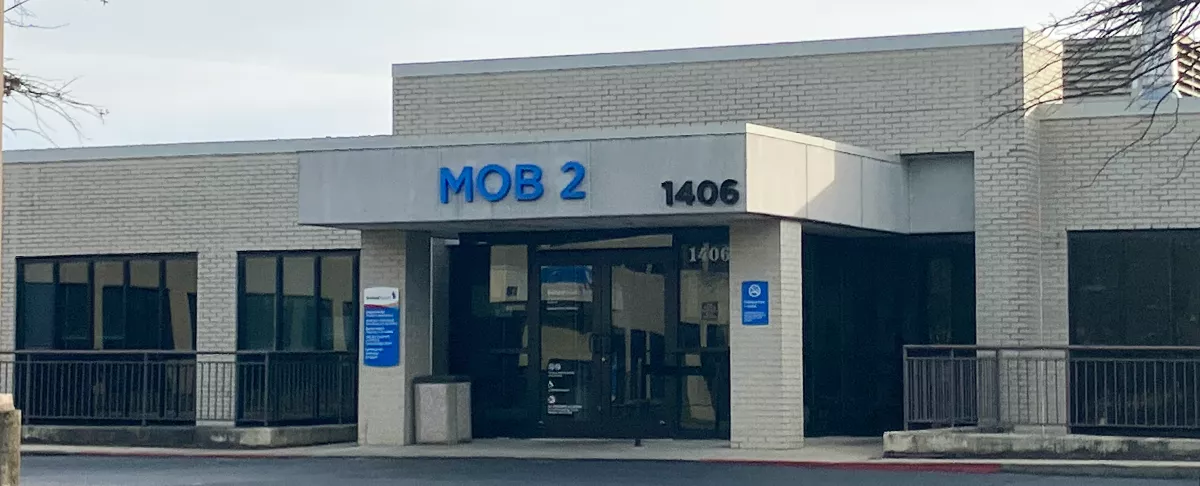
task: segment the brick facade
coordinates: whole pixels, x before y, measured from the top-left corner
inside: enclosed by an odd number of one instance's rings
[[[981,344],[1059,344],[1066,331],[1064,322],[1049,328],[1042,319],[1039,253],[1040,174],[1037,123],[1019,109],[1027,103],[1053,95],[1061,72],[1054,47],[1024,33],[1013,35],[1010,41],[989,45],[704,62],[434,76],[397,76],[394,81],[394,133],[400,135],[683,124],[746,121],[893,153],[974,152],[977,286],[977,341]],[[751,381],[734,385],[734,417],[759,428],[763,438],[777,430],[769,411],[753,418],[737,406],[737,390],[778,379],[777,374],[735,373],[735,381]],[[802,382],[798,365],[796,383]]]
[[[583,67],[499,69],[460,73],[401,73],[394,77],[394,135],[416,136],[751,122],[895,154],[972,153],[974,160],[977,342],[992,345],[1068,344],[1066,232],[1074,229],[1200,228],[1200,197],[1192,190],[1200,161],[1192,143],[1200,136],[1200,110],[1186,111],[1176,129],[1152,146],[1138,146],[1112,161],[1098,177],[1099,166],[1142,131],[1130,123],[1137,116],[1022,113],[1022,105],[1054,93],[1061,75],[1055,46],[1017,30],[981,35],[986,41],[897,49],[640,63],[633,61]],[[0,350],[14,348],[15,257],[26,256],[191,252],[198,253],[198,350],[231,352],[236,346],[237,251],[359,248],[359,232],[297,226],[297,155],[284,153],[269,155],[190,156],[71,162],[25,162],[4,164],[3,236],[0,242]],[[799,222],[759,221],[731,228],[731,283],[765,274],[777,291],[771,317],[778,327],[733,330],[733,437],[735,447],[798,447],[804,433]],[[447,342],[444,328],[410,328],[414,364],[392,374],[363,369],[362,403],[404,402],[407,381],[415,375],[446,367],[421,341]],[[412,286],[407,268],[412,234],[373,230],[363,239],[362,285]],[[371,424],[368,417],[359,432],[364,443],[412,440],[400,421]],[[1015,403],[1012,413],[1035,414],[1063,401],[1060,388],[1033,395],[1042,403]],[[415,321],[441,321],[447,317],[420,315]],[[382,413],[412,414],[404,405]],[[1162,123],[1149,133],[1152,139],[1169,125]],[[453,304],[438,300],[437,310]],[[1011,386],[1035,386],[1016,380]]]
[[[15,348],[16,257],[157,253],[197,253],[197,349],[202,352],[236,351],[237,297],[237,255],[238,251],[359,248],[359,232],[297,226],[297,163],[295,154],[274,155],[38,163],[8,163],[4,165],[3,261],[0,265],[0,349],[9,350]],[[209,377],[231,388],[215,396],[205,388],[208,381],[202,376],[199,393],[205,406],[222,408],[221,416],[232,418],[232,380]]]
[[[940,152],[971,152],[975,153],[977,258],[980,279],[978,291],[979,342],[983,343],[1016,342],[1032,343],[1044,340],[1038,313],[1037,216],[1038,183],[1036,128],[1026,117],[1015,115],[987,124],[994,116],[1019,108],[1027,100],[1043,96],[1060,72],[1053,65],[1054,54],[1014,33],[1010,42],[990,45],[705,62],[435,76],[399,76],[394,79],[394,134],[405,135],[711,123],[733,121],[751,122],[897,154]]]
[[[1173,108],[1167,108],[1151,125],[1152,117],[1134,112],[1121,116],[1082,114],[1065,118],[1051,116],[1042,122],[1041,170],[1043,182],[1043,249],[1044,297],[1047,327],[1064,331],[1054,338],[1063,343],[1067,342],[1067,231],[1083,230],[1200,228],[1200,153],[1195,150],[1196,139],[1200,139],[1200,115],[1194,109],[1179,116],[1177,125]]]

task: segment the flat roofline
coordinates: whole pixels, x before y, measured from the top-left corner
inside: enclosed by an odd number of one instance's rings
[[[451,61],[392,64],[392,77],[410,77],[538,71],[723,61],[826,55],[1015,44],[1024,43],[1026,32],[1024,28],[1002,29],[840,39],[749,45],[703,47],[627,52]]]
[[[12,164],[125,160],[195,157],[221,157],[299,153],[309,152],[483,145],[499,145],[598,140],[756,134],[825,148],[886,161],[900,162],[897,156],[816,137],[749,123],[716,123],[683,125],[503,133],[465,134],[426,136],[395,136],[387,135],[352,137],[327,137],[323,138],[159,144],[3,151],[3,163]]]
[[[412,136],[377,135],[373,136],[209,142],[113,146],[3,151],[3,164],[159,158],[204,157],[281,154],[324,151],[388,149],[427,147],[516,144],[610,139],[697,136],[747,133],[746,123],[718,123],[577,130],[564,130]]]

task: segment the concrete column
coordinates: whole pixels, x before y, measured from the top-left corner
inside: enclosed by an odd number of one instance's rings
[[[804,419],[802,349],[801,224],[793,221],[770,220],[739,223],[730,227],[731,257],[730,268],[731,340],[731,446],[735,448],[791,449],[803,446]],[[769,323],[764,326],[742,326],[742,285],[743,281],[767,281],[769,286]]]
[[[432,369],[431,351],[432,331],[431,300],[431,241],[428,233],[387,230],[362,231],[362,244],[360,269],[361,289],[373,287],[396,287],[399,291],[401,323],[400,362],[396,367],[380,368],[363,366],[360,355],[358,437],[359,445],[408,445],[414,441],[413,424],[412,379],[430,373]],[[360,349],[364,346],[360,338]]]

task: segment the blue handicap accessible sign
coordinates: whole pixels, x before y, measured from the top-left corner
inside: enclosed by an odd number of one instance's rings
[[[769,291],[768,282],[764,281],[744,281],[742,284],[742,321],[743,325],[752,326],[762,326],[769,324]]]

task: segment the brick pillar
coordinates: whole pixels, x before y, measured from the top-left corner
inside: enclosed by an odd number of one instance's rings
[[[731,446],[735,448],[791,449],[803,446],[804,417],[802,349],[801,223],[792,221],[773,220],[738,223],[730,227],[731,255],[730,270],[731,338]],[[743,281],[767,281],[769,294],[769,323],[764,326],[742,326],[742,285]]]
[[[1047,308],[1047,304],[1057,301],[1056,290],[1065,284],[1065,273],[1060,281],[1052,274],[1065,267],[1065,247],[1060,247],[1059,235],[1046,232],[1044,222],[1054,219],[1044,208],[1039,124],[1035,118],[1016,113],[988,129],[975,152],[977,344],[989,346],[1061,346],[1069,343],[1065,309]],[[981,388],[981,394],[990,393],[994,411],[1001,424],[1057,424],[1066,420],[1066,371],[1063,352],[1035,351],[1021,353],[1005,352],[1002,366],[991,368],[990,388]],[[1023,69],[989,82],[1010,83],[1024,75],[1025,82],[1007,89],[1012,96],[994,96],[987,109],[1002,112],[1020,100],[1029,104],[1052,94],[1046,91],[1062,73],[1053,63],[1054,53],[1034,34],[1028,34],[1022,47]]]
[[[430,238],[428,233],[387,230],[377,231],[362,231],[361,270],[360,289],[375,287],[394,287],[399,289],[400,311],[400,361],[397,367],[366,367],[359,356],[358,444],[363,445],[407,445],[413,442],[413,411],[411,393],[413,378],[430,373],[432,368],[430,349],[432,340]],[[360,338],[360,350],[364,346]],[[360,320],[360,329],[364,328]]]
[[[200,251],[197,258],[197,322],[195,327],[197,351],[196,374],[196,403],[197,425],[208,426],[233,426],[236,418],[236,360],[233,354],[237,349],[237,254],[232,252]]]

